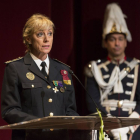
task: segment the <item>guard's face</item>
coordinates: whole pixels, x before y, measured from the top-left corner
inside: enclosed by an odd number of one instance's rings
[[[113,57],[118,57],[124,55],[124,52],[127,45],[127,42],[125,36],[122,34],[112,34],[108,37],[107,41],[104,42],[105,48],[107,48],[109,54]]]
[[[47,56],[47,55],[51,50],[53,42],[53,31],[51,27],[50,29],[46,30],[41,30],[33,34],[29,39],[29,41],[31,45],[31,51],[35,56],[39,58],[42,57]]]

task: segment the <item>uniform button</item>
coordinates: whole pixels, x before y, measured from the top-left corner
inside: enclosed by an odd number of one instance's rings
[[[51,103],[52,101],[51,97],[48,101],[49,102]]]
[[[46,75],[45,78],[47,79]]]
[[[34,87],[33,83],[32,85],[31,85],[33,89]]]
[[[55,129],[50,129],[50,131],[53,131]]]
[[[52,87],[49,85],[46,87],[49,89]]]
[[[53,116],[53,114],[54,113],[50,112],[50,116]]]
[[[91,64],[89,64],[88,67],[91,68]]]

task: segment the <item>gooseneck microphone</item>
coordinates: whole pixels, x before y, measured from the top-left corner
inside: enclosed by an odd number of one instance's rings
[[[71,69],[70,71],[69,69],[70,74],[74,76],[78,81],[84,89],[89,97],[90,97],[97,109],[101,112],[102,116],[106,117],[108,115],[100,109],[99,108],[95,101],[94,100],[88,92],[84,86],[78,78]]]

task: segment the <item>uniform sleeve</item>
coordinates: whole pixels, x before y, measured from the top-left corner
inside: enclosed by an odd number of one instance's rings
[[[67,90],[65,94],[65,104],[66,112],[66,116],[79,116],[79,115],[76,111],[77,108],[76,107],[75,92],[72,79],[71,75],[70,74],[68,75],[71,81],[71,85],[68,85],[66,86]]]
[[[10,124],[15,123],[26,121],[34,119],[38,118],[37,117],[30,115],[24,112],[22,112],[21,104],[20,95],[21,88],[19,84],[18,77],[15,67],[13,63],[11,63],[6,66],[4,76],[2,88],[1,97],[1,111],[2,117],[6,122]]]
[[[97,112],[96,107],[93,101],[91,100],[93,99],[97,105],[100,110],[105,114],[107,114],[107,112],[104,107],[103,108],[100,102],[100,94],[98,85],[94,78],[95,77],[86,77],[86,88],[88,93],[86,93],[86,100],[87,106],[89,113],[89,114]],[[91,95],[91,99],[90,97]]]
[[[140,66],[139,64],[139,68],[138,79],[137,86],[135,95],[136,105],[135,109],[133,110],[140,114]]]

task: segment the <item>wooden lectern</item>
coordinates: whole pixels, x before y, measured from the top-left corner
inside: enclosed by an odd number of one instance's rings
[[[82,130],[99,130],[100,128],[100,118],[97,116],[54,116],[52,117],[46,117],[33,120],[29,121],[12,124],[10,125],[0,126],[0,129],[26,129],[27,132],[29,130],[27,129],[34,131],[35,133],[37,132],[36,130],[47,130],[45,134],[50,133],[52,133],[47,131],[50,130],[58,130],[69,129],[73,130],[73,129],[77,131]],[[125,127],[129,126],[138,125],[140,124],[140,119],[138,118],[137,118],[117,117],[103,117],[104,125],[104,130],[108,130],[118,128]],[[74,136],[75,138],[75,134],[76,134],[75,132]],[[72,140],[76,140],[74,139],[72,138]],[[88,140],[86,139],[84,138],[84,140]],[[37,129],[35,130],[34,130],[32,129]],[[90,132],[92,131],[87,131]],[[93,140],[93,135],[92,138]],[[29,139],[31,139],[30,137]],[[82,140],[81,138],[80,140]]]
[[[9,125],[1,126],[0,125],[0,129],[70,129],[87,130],[99,130],[100,128],[100,118],[97,116],[54,116],[52,117],[47,117],[36,119],[29,121],[22,122]],[[125,127],[129,126],[138,125],[140,124],[140,118],[136,118],[120,117],[103,117],[104,125],[104,130],[106,130],[118,128]]]

